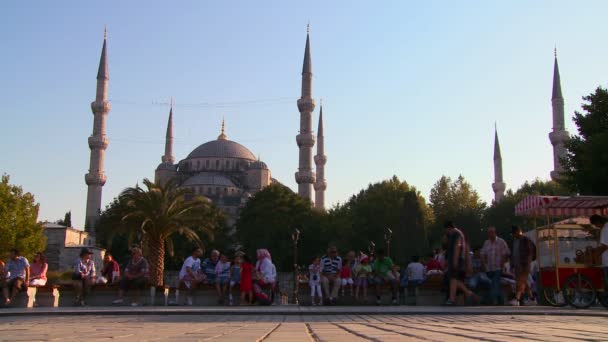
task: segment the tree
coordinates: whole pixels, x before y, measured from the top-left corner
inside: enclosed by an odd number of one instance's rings
[[[21,251],[22,255],[31,257],[34,253],[44,250],[46,243],[46,238],[44,235],[42,225],[37,222],[39,209],[39,204],[35,203],[34,196],[28,192],[24,193],[21,187],[9,183],[10,179],[8,175],[5,174],[1,176],[0,187],[0,255],[5,255],[11,249],[16,248]]]
[[[177,187],[175,183],[158,184],[144,179],[145,189],[138,186],[125,189],[119,196],[113,212],[103,215],[105,222],[117,222],[120,217],[120,223],[110,228],[105,234],[106,238],[115,234],[123,234],[129,237],[130,242],[135,239],[141,241],[150,264],[150,279],[152,284],[158,286],[163,284],[165,252],[173,253],[174,247],[171,237],[176,234],[180,234],[197,245],[202,246],[202,242],[197,231],[203,231],[212,237],[220,224],[218,217],[223,217],[211,203],[202,196],[193,196],[188,189]]]
[[[372,240],[378,248],[386,248],[385,236],[386,228],[391,229],[393,233],[391,241],[390,255],[399,263],[405,263],[413,255],[423,255],[428,252],[427,231],[432,215],[426,204],[424,199],[415,188],[393,176],[391,179],[372,184],[352,197],[344,204],[329,211],[330,228],[336,232],[338,245],[342,250],[366,250]]]
[[[72,227],[71,218],[71,211],[69,211],[64,215],[64,219],[62,220],[60,219],[56,221],[57,224],[62,225],[68,227]]]
[[[285,186],[280,184],[271,184],[251,197],[241,212],[236,224],[236,233],[237,241],[250,256],[256,249],[267,248],[273,254],[273,261],[278,269],[288,271],[293,270],[293,243],[291,239],[291,234],[297,227],[301,232],[301,237],[298,258],[300,262],[308,262],[308,258],[315,254],[320,252],[327,243],[327,235],[323,233],[323,224],[325,213],[312,208],[311,202],[301,197]]]
[[[563,178],[562,183],[574,192],[584,195],[608,195],[608,183],[605,178],[608,173],[608,120],[608,90],[598,86],[595,92],[582,98],[586,102],[582,104],[583,113],[576,111],[574,117],[574,121],[578,129],[578,136],[573,136],[566,144],[567,156],[562,162],[564,166]]]
[[[435,220],[430,236],[430,241],[433,246],[438,246],[443,235],[444,227],[444,222],[449,220],[454,222],[457,226],[463,230],[470,242],[471,246],[478,246],[483,240],[483,236],[481,230],[481,220],[486,204],[480,198],[478,194],[461,174],[454,182],[450,177],[443,176],[436,182],[430,193],[430,204]]]

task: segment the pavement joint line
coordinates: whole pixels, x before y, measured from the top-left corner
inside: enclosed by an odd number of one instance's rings
[[[436,340],[425,337],[418,335],[402,332],[385,328],[377,326],[377,323],[373,324],[367,325],[374,328],[380,330],[393,333],[412,338],[416,338],[416,339],[429,341],[438,342],[444,342],[442,341]]]
[[[348,328],[343,326],[342,324],[335,323],[331,323],[335,326],[351,334],[364,339],[367,340],[377,342],[382,342],[382,341],[376,338],[370,337],[366,335]]]
[[[321,340],[315,332],[314,332],[309,323],[304,323],[305,325],[305,327],[310,339],[315,342],[320,342]]]
[[[262,336],[255,341],[257,342],[261,342],[268,338],[268,337],[282,325],[282,323],[279,323],[277,324]]]

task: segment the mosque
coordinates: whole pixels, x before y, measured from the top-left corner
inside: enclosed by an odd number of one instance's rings
[[[235,141],[229,140],[223,121],[219,136],[215,139],[204,143],[193,149],[189,155],[177,162],[173,153],[173,104],[169,111],[165,142],[165,148],[159,164],[155,171],[155,182],[163,183],[174,179],[180,187],[191,189],[193,194],[206,197],[228,216],[228,223],[232,226],[238,217],[241,210],[251,196],[265,187],[276,182],[267,164],[260,160],[246,147]],[[324,211],[326,183],[324,169],[327,159],[324,153],[324,136],[322,106],[320,111],[316,138],[312,130],[312,114],[315,108],[315,102],[312,93],[312,64],[311,57],[309,28],[307,32],[302,73],[302,83],[301,96],[297,103],[300,114],[300,130],[296,140],[299,150],[299,165],[295,177],[298,187],[298,194],[311,201],[316,208]],[[88,141],[91,152],[89,172],[85,176],[85,181],[88,187],[85,230],[92,233],[99,218],[101,207],[102,188],[106,181],[103,165],[105,151],[109,142],[106,133],[105,122],[111,107],[108,98],[109,71],[107,53],[107,35],[105,32],[97,78],[96,98],[91,105],[94,117],[93,132]],[[313,160],[312,151],[316,141],[318,153],[314,156],[315,168],[314,172],[312,165]]]

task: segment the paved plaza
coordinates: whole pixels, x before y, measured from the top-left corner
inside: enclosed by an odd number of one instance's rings
[[[392,314],[381,314],[363,311],[337,314],[326,311],[302,313],[273,310],[262,310],[258,315],[248,310],[240,313],[229,311],[222,313],[207,311],[176,311],[156,314],[151,311],[134,312],[125,310],[103,311],[82,310],[49,312],[35,311],[39,314],[20,315],[2,310],[0,317],[0,340],[21,341],[56,340],[96,340],[161,341],[165,340],[188,341],[362,341],[522,341],[606,341],[608,334],[606,310],[548,310],[540,309],[503,314],[491,310],[486,313],[460,309],[446,310],[444,314],[422,310]]]

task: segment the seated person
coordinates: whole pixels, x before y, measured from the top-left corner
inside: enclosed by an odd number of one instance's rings
[[[201,264],[201,269],[204,276],[204,283],[206,284],[215,285],[217,276],[215,271],[217,264],[219,260],[220,252],[217,250],[212,250],[209,258],[206,258]]]
[[[120,276],[120,268],[117,262],[113,258],[113,257],[110,253],[106,253],[104,257],[103,267],[101,271],[101,276],[96,283],[101,284],[114,283],[118,281]]]
[[[203,281],[203,275],[201,271],[201,264],[200,257],[203,253],[201,248],[195,246],[192,251],[192,255],[187,258],[184,262],[180,271],[179,275],[180,287],[184,286],[187,290],[187,305],[193,305],[192,291]]]
[[[24,257],[20,256],[19,250],[13,249],[10,253],[9,259],[6,264],[3,276],[6,280],[6,285],[1,289],[5,298],[5,305],[10,305],[12,300],[19,290],[25,291],[27,289],[27,285],[29,281],[30,271],[30,266],[28,260]]]
[[[72,275],[73,285],[75,290],[76,296],[74,304],[83,306],[86,305],[85,300],[92,286],[94,285],[96,277],[96,272],[94,263],[91,257],[93,253],[89,248],[82,248],[79,257],[74,266],[74,271]]]
[[[134,299],[131,305],[136,306],[140,305],[139,301],[140,291],[146,287],[148,283],[149,273],[148,261],[143,257],[141,248],[135,247],[131,249],[132,256],[124,271],[124,273],[120,281],[120,287],[117,299],[112,302],[114,304],[121,304],[124,302],[123,298],[126,291],[131,288],[135,289]]]
[[[385,255],[384,250],[380,249],[376,253],[376,259],[373,264],[373,270],[374,276],[373,281],[376,287],[376,295],[377,299],[376,304],[380,305],[381,291],[381,286],[385,284],[390,284],[392,291],[392,304],[397,304],[397,295],[399,284],[399,280],[394,277],[392,269],[394,264],[391,258]]]
[[[479,248],[476,248],[472,254],[470,260],[472,273],[467,277],[467,284],[469,288],[474,289],[481,287],[485,288],[489,288],[491,284],[491,281],[483,270],[482,267],[482,261]]]
[[[440,260],[436,259],[433,254],[430,254],[427,259],[425,266],[426,270],[426,275],[441,274],[443,274],[443,271],[444,267],[440,261]]]
[[[41,252],[37,252],[34,256],[33,262],[30,267],[30,279],[29,286],[45,286],[47,282],[47,277],[48,265],[46,262],[46,258]]]
[[[408,265],[404,273],[404,278],[403,276],[401,285],[404,287],[416,287],[420,285],[426,278],[426,269],[424,265],[420,261],[419,256],[412,256],[411,261]]]
[[[221,254],[218,262],[217,262],[215,271],[216,275],[216,289],[218,296],[218,300],[219,304],[224,304],[224,300],[227,293],[228,288],[230,280],[230,273],[231,263],[228,258],[226,254]]]

